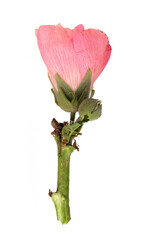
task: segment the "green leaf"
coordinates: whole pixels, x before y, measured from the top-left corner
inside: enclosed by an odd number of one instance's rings
[[[81,128],[81,124],[77,122],[76,122],[73,124],[64,126],[62,130],[62,134],[64,137],[65,140],[66,138],[66,142],[69,143],[71,137],[76,135],[80,130]]]

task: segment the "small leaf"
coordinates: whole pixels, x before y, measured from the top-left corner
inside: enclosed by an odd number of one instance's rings
[[[80,130],[81,128],[81,124],[77,122],[76,122],[73,124],[64,126],[62,130],[62,134],[64,137],[65,140],[66,138],[66,142],[69,143],[71,137],[76,135]]]

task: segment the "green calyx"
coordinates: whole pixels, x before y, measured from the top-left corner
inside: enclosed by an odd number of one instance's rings
[[[91,88],[90,90],[91,84],[91,70],[89,69],[86,74],[84,78],[76,91],[74,92],[66,82],[56,73],[55,77],[58,89],[57,91],[54,87],[53,87],[51,91],[53,92],[55,99],[56,104],[62,109],[67,112],[77,112],[79,106],[83,100],[88,98],[90,94]]]
[[[50,90],[53,92],[56,104],[62,109],[67,112],[70,112],[74,114],[74,113],[79,112],[79,118],[82,122],[85,117],[89,120],[87,121],[92,121],[97,119],[101,116],[102,112],[102,106],[101,101],[97,99],[93,99],[94,93],[95,93],[94,89],[91,89],[91,77],[92,73],[90,69],[89,69],[86,74],[84,78],[76,91],[74,92],[68,84],[56,73],[55,77],[57,85],[58,90],[57,91],[54,87]],[[64,133],[68,139],[69,140],[71,136],[73,130],[75,133],[75,129],[80,130],[83,124],[84,123],[80,124],[79,123],[77,120],[76,123],[71,127],[67,126],[65,127],[66,131],[66,134]],[[68,131],[69,129],[69,135],[68,133],[67,135]]]

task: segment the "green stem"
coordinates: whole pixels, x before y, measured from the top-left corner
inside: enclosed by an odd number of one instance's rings
[[[58,173],[57,188],[57,192],[53,193],[52,196],[51,196],[55,206],[57,215],[57,219],[63,224],[65,224],[69,222],[70,218],[69,198],[69,172],[70,156],[71,154],[75,148],[74,147],[70,145],[62,146],[61,144],[60,137],[56,136],[55,139],[57,144],[58,152]]]
[[[70,124],[73,124],[75,119],[75,115],[76,113],[75,112],[71,112],[70,115]]]
[[[71,112],[70,115],[70,124],[73,124],[75,120],[75,117],[76,113],[75,112]],[[71,136],[69,143],[71,146],[72,144],[72,142],[73,138]]]

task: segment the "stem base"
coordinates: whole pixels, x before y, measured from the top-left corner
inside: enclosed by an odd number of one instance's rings
[[[65,198],[60,192],[57,192],[52,194],[52,199],[54,203],[56,209],[57,219],[58,220],[63,224],[67,224],[70,220],[71,219],[70,216],[69,200],[70,199]]]

